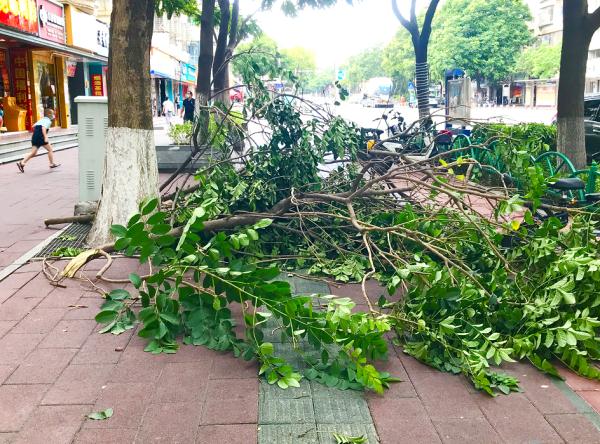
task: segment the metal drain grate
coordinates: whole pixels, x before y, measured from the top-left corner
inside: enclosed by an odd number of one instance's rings
[[[52,253],[62,248],[85,248],[85,240],[92,226],[91,224],[83,224],[73,223],[66,228],[61,235],[56,238],[46,246],[42,250],[35,254],[34,258],[43,258],[52,256]]]

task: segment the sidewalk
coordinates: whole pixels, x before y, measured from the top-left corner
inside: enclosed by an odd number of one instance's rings
[[[464,378],[440,372],[423,365],[392,346],[389,361],[379,366],[402,379],[383,396],[336,390],[303,381],[300,389],[283,391],[259,381],[256,363],[248,363],[201,347],[183,346],[175,355],[154,355],[143,352],[145,342],[131,331],[118,336],[99,334],[94,317],[103,301],[99,295],[80,286],[80,282],[68,280],[66,289],[51,287],[41,272],[40,262],[25,265],[0,283],[0,443],[163,443],[334,443],[331,431],[364,434],[383,443],[600,443],[600,384],[567,373],[567,383],[552,380],[525,363],[506,366],[506,371],[518,377],[525,392],[492,398],[474,390]],[[15,164],[0,165],[0,222],[1,260],[2,267],[55,231],[43,229],[43,218],[70,214],[77,195],[77,150],[69,150],[60,154],[61,169],[49,171],[44,157],[33,160],[25,175],[17,174]],[[358,285],[348,285],[329,289],[322,283],[291,279],[297,293],[330,292],[362,302]],[[141,269],[135,260],[117,259],[108,276],[121,277]],[[112,407],[115,415],[106,421],[87,420],[84,415]],[[98,259],[87,267],[90,277],[104,262]],[[369,291],[376,300],[380,288],[372,284]]]

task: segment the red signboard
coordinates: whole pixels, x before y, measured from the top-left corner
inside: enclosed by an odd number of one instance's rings
[[[41,38],[63,44],[65,43],[65,25],[64,10],[62,5],[48,0],[38,0],[37,2],[39,23],[38,24],[39,29],[38,33]]]
[[[36,0],[0,0],[0,23],[30,33],[37,33],[38,29],[37,22],[37,11]]]
[[[102,75],[100,74],[93,74],[91,75],[92,83],[92,96],[103,96],[103,84]]]
[[[10,53],[13,77],[14,95],[16,98],[17,105],[27,111],[26,124],[26,128],[30,131],[32,124],[32,102],[31,100],[28,76],[27,50],[23,49],[11,49]]]

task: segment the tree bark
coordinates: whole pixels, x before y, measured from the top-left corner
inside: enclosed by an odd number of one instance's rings
[[[201,146],[205,146],[208,140],[209,114],[208,106],[211,95],[211,75],[214,57],[213,52],[214,14],[215,4],[215,0],[202,0],[202,9],[200,31],[200,50],[198,62],[198,77],[196,87],[196,115],[198,119],[197,123],[198,127],[195,132],[194,143],[196,147]]]
[[[227,52],[229,30],[231,13],[229,0],[218,0],[221,16],[216,46],[214,54],[213,69],[213,84],[215,93],[214,100],[228,106],[229,91],[225,91],[226,74],[228,69],[228,63],[226,58]]]
[[[578,169],[584,169],[587,164],[585,144],[584,113],[584,100],[586,67],[589,47],[592,35],[598,26],[589,19],[593,17],[587,13],[588,5],[586,0],[570,0],[563,2],[563,33],[557,108],[557,126],[558,134],[557,147],[558,151],[567,155]]]
[[[87,241],[93,246],[111,241],[110,225],[123,224],[138,210],[139,203],[145,198],[158,196],[158,173],[155,149],[151,103],[150,54],[154,15],[154,0],[114,0],[111,17],[108,75],[108,126],[106,136],[106,149],[102,193],[98,211]]]

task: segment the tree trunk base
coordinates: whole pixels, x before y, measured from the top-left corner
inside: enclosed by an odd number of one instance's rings
[[[153,130],[149,129],[114,128],[110,126],[107,130],[106,143],[106,152],[102,196],[95,220],[87,240],[89,245],[99,245],[111,242],[113,237],[110,231],[111,225],[116,224],[126,225],[129,218],[139,211],[137,203],[146,198],[159,196],[158,185],[158,172]]]
[[[558,132],[557,143],[557,150],[567,156],[572,162],[576,169],[585,169],[587,166],[587,159],[585,147],[585,132],[583,118],[579,117],[559,117],[557,120],[557,128]]]

